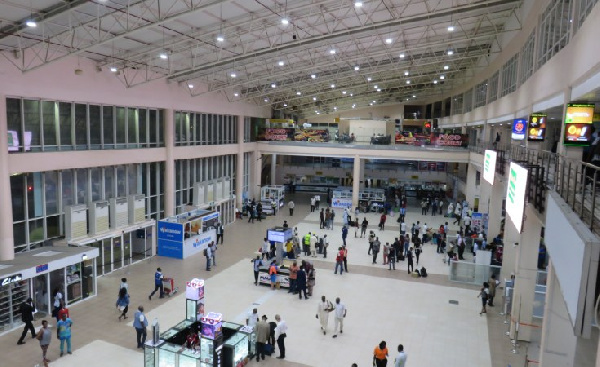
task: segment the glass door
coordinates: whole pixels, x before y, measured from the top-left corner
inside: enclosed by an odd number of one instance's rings
[[[42,274],[35,277],[33,281],[33,299],[35,306],[38,311],[38,315],[42,317],[46,316],[50,312],[49,303],[49,293],[48,279],[47,274]]]
[[[86,260],[83,262],[82,273],[82,297],[85,298],[94,295],[94,261],[100,262],[101,258],[100,256],[99,258]]]
[[[130,233],[130,237],[132,244],[132,261],[137,261],[145,259],[146,247],[146,229],[139,229],[134,232]]]
[[[99,277],[103,274],[103,253],[102,240],[99,241],[91,244],[92,247],[98,248],[99,252],[99,255],[96,261],[96,272]]]
[[[77,263],[66,267],[66,273],[67,295],[67,304],[71,304],[76,301],[81,300],[82,296],[81,281],[81,263]]]
[[[114,265],[113,270],[119,269],[123,267],[123,243],[122,238],[123,237],[119,236],[113,238],[113,259]]]
[[[131,239],[133,236],[135,232],[129,232],[123,234],[123,260],[124,266],[128,265],[132,263],[131,244],[132,243]]]
[[[106,238],[102,240],[102,246],[103,250],[102,257],[103,267],[102,265],[103,270],[102,274],[107,274],[111,272],[112,268],[111,269],[112,261],[112,239],[110,238]]]

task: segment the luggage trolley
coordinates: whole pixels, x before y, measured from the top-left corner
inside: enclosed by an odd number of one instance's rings
[[[165,277],[164,279],[163,277],[163,283],[166,283],[167,286],[164,287],[164,294],[169,297],[170,297],[178,292],[178,287],[175,287],[174,284],[174,279]],[[170,288],[168,287],[170,284]]]

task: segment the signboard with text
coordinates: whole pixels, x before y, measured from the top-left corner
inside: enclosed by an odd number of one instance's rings
[[[483,176],[484,180],[493,185],[494,183],[494,177],[496,168],[497,152],[493,150],[485,150],[484,155],[484,159]]]
[[[506,201],[506,211],[518,232],[521,233],[525,204],[525,197],[528,175],[528,170],[515,163],[511,163],[510,167]]]

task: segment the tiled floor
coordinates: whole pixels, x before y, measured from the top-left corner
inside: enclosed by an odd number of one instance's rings
[[[513,356],[498,307],[483,318],[478,315],[480,305],[476,289],[447,281],[446,266],[433,245],[426,245],[420,263],[431,275],[426,279],[413,279],[406,272],[406,264],[401,262],[395,273],[382,265],[372,265],[367,252],[368,245],[365,239],[355,238],[351,229],[348,239],[350,274],[333,275],[333,257],[313,259],[317,272],[317,282],[312,299],[302,301],[283,291],[272,291],[265,287],[254,287],[250,259],[264,237],[265,229],[286,220],[302,234],[313,228],[318,234],[329,233],[331,247],[337,248],[341,242],[340,214],[334,230],[318,230],[318,213],[309,213],[307,196],[298,195],[295,217],[288,217],[287,210],[262,222],[251,224],[239,221],[226,228],[225,245],[219,249],[216,268],[211,272],[204,271],[204,258],[200,254],[184,261],[156,257],[98,279],[98,296],[72,308],[74,354],[58,358],[58,341],[53,339],[49,354],[52,366],[142,366],[142,354],[135,349],[135,332],[130,323],[116,321],[118,313],[114,306],[119,280],[123,275],[129,278],[132,310],[139,304],[144,305],[150,320],[157,317],[163,330],[184,319],[184,297],[182,293],[171,298],[147,300],[147,295],[152,288],[154,268],[161,266],[165,275],[174,277],[182,290],[185,281],[195,276],[206,279],[206,310],[223,312],[226,320],[242,323],[248,310],[254,307],[271,318],[279,312],[290,326],[285,361],[269,358],[264,364],[275,366],[349,366],[354,362],[361,366],[370,365],[374,346],[384,339],[393,352],[398,343],[403,343],[408,354],[410,366],[461,366],[501,367],[523,365],[523,355]],[[319,295],[325,295],[332,300],[339,296],[348,308],[343,335],[336,339],[323,335],[314,316]],[[0,337],[0,351],[10,351],[2,354],[2,367],[33,366],[40,362],[41,353],[37,342],[30,340],[23,346],[16,345],[20,329]],[[382,241],[391,241],[398,233],[397,217],[389,218],[386,231],[377,231],[378,216],[372,213],[367,219]],[[406,217],[409,223],[419,220],[437,228],[444,221],[443,217],[422,216],[411,210]],[[458,305],[449,304],[449,300],[458,300]]]

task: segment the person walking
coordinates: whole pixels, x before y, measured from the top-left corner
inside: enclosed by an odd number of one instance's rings
[[[327,236],[327,234],[326,233],[323,237],[323,254],[324,258],[327,258],[327,251],[329,243]]]
[[[291,199],[288,203],[289,213],[290,216],[293,216],[295,204],[294,203]]]
[[[389,269],[387,270],[392,270],[392,267],[395,271],[395,265],[397,261],[396,258],[397,249],[395,245],[397,242],[399,246],[399,243],[397,239],[396,238],[396,242],[390,247],[388,255],[388,259]]]
[[[342,247],[343,262],[344,268],[345,271],[348,272],[347,263],[347,259],[348,251],[346,246],[345,243]]]
[[[440,199],[438,203],[438,214],[441,215],[443,214],[443,204],[444,204],[443,200]]]
[[[339,333],[342,334],[343,332],[343,320],[346,316],[347,312],[347,310],[344,304],[342,304],[339,297],[336,298],[336,303],[334,306],[334,333],[333,338],[337,338],[337,334],[338,328],[339,326]]]
[[[46,320],[42,320],[42,326],[36,335],[36,339],[39,340],[43,356],[43,360],[44,366],[48,367],[48,362],[51,362],[47,357],[47,351],[52,339],[52,333],[48,327],[48,323]]]
[[[366,235],[366,233],[368,226],[368,222],[366,218],[365,216],[361,224],[361,231],[360,238],[363,238],[363,235]]]
[[[297,274],[299,270],[299,268],[297,262],[295,260],[290,268],[290,272],[289,276],[290,286],[288,292],[289,293],[294,293],[294,295],[297,291]]]
[[[370,233],[368,237],[369,248],[368,249],[368,255],[371,255],[373,247],[373,244],[375,240],[375,236],[373,232],[374,231],[370,231]]]
[[[386,243],[383,248],[383,265],[387,265],[388,261],[388,257],[390,248],[391,246],[389,242],[386,242]]]
[[[155,273],[154,278],[154,282],[155,288],[148,297],[149,301],[154,294],[155,294],[158,289],[159,291],[159,298],[164,298],[164,291],[163,280],[164,276],[160,267],[158,267]],[[208,267],[208,263],[207,266],[207,270],[211,270]]]
[[[221,242],[221,244],[223,244],[223,240],[224,232],[223,226],[221,222],[217,222],[216,227],[216,244],[219,244],[219,239]]]
[[[253,265],[254,277],[255,281],[254,283],[257,287],[258,283],[259,271],[261,266],[263,265],[262,261],[259,255],[258,256],[257,254],[256,259],[252,260]]]
[[[35,329],[32,323],[33,319],[33,315],[35,310],[35,306],[34,305],[31,297],[28,297],[20,306],[21,320],[25,325],[20,338],[17,343],[19,345],[25,344],[24,340],[29,330],[31,333],[31,337],[35,339],[36,332],[35,334]]]
[[[281,318],[279,314],[276,314],[275,317],[277,324],[275,328],[275,339],[277,340],[277,344],[279,348],[280,355],[276,358],[281,359],[285,359],[285,339],[287,336],[286,332],[288,328],[286,322]]]
[[[252,312],[249,312],[248,316],[246,319],[246,325],[253,328],[257,325],[259,321],[259,317],[258,313],[257,308],[253,308]]]
[[[297,273],[297,275],[296,284],[299,297],[299,299],[302,299],[302,295],[304,294],[304,298],[308,300],[307,291],[307,274],[305,270],[305,268],[302,264],[299,269]]]
[[[406,234],[406,224],[403,220],[402,222],[401,220],[399,228],[400,232],[400,235],[403,236]]]
[[[316,210],[319,210],[320,206],[320,199],[321,201],[320,195],[316,195],[315,198],[315,206]]]
[[[146,341],[147,334],[146,329],[148,325],[147,319],[143,312],[144,312],[144,308],[140,305],[137,312],[134,315],[134,319],[133,326],[136,330],[137,349],[143,349]]]
[[[316,234],[312,234],[310,237],[309,243],[310,245],[310,253],[311,257],[316,257],[316,247],[317,239]]]
[[[270,326],[267,322],[267,318],[264,314],[261,319],[256,326],[256,361],[259,362],[259,356],[264,362],[265,358],[265,346],[269,338],[270,330]]]
[[[122,317],[123,319],[127,319],[128,307],[130,299],[129,295],[126,288],[122,287],[124,288],[120,288],[118,298],[116,302],[116,307],[118,308],[121,313],[118,318],[119,322],[120,321]]]
[[[317,309],[316,318],[319,319],[321,329],[324,335],[326,335],[328,324],[329,313],[333,310],[333,306],[330,301],[327,300],[325,296],[322,296]]]
[[[382,341],[379,345],[375,347],[374,352],[373,360],[374,362],[374,366],[379,367],[386,367],[387,365],[387,357],[389,354],[388,350],[386,346],[386,341]]]
[[[338,268],[339,266],[340,271],[340,275],[343,274],[343,254],[342,247],[338,247],[338,252],[336,256],[336,264],[334,274],[337,274]]]
[[[72,319],[68,318],[63,314],[61,320],[57,324],[57,328],[59,336],[60,342],[60,356],[62,357],[64,354],[64,346],[66,342],[67,348],[67,353],[71,355],[71,335]]]
[[[416,265],[419,265],[419,259],[421,252],[422,254],[421,244],[417,241],[415,244],[415,251]]]
[[[387,218],[385,211],[381,216],[380,219],[379,225],[379,229],[383,231],[384,229],[385,231],[385,225]]]
[[[413,258],[413,249],[414,248],[410,247],[407,254],[408,274],[411,274],[412,271],[414,271]]]
[[[346,239],[348,234],[348,229],[346,225],[343,225],[342,230],[342,238],[343,244],[345,247],[346,243]]]
[[[482,287],[477,297],[482,299],[481,300],[482,304],[482,308],[480,312],[480,317],[483,313],[487,313],[486,306],[488,301],[489,295],[489,284],[486,282],[484,282]]]
[[[372,251],[373,257],[373,264],[376,264],[377,262],[377,257],[378,253],[380,250],[380,246],[381,244],[378,238],[379,237],[376,237],[373,243],[373,247]]]
[[[209,243],[207,247],[204,251],[204,255],[206,258],[206,271],[211,271],[212,255],[213,257],[211,243]]]
[[[396,357],[395,358],[394,367],[406,367],[406,363],[407,357],[406,353],[404,352],[404,348],[402,344],[399,344],[397,349],[398,353]]]
[[[274,290],[277,280],[277,276],[278,268],[275,260],[272,260],[270,265],[269,268],[269,273],[271,285],[271,290]]]
[[[310,202],[310,206],[311,212],[314,212],[315,210],[315,201],[316,201],[315,197],[311,197]]]
[[[271,245],[267,238],[264,238],[264,241],[261,248],[262,259],[265,260],[269,260],[270,247]]]
[[[325,227],[325,213],[323,208],[322,208],[319,214],[320,218],[320,229],[324,229]]]

